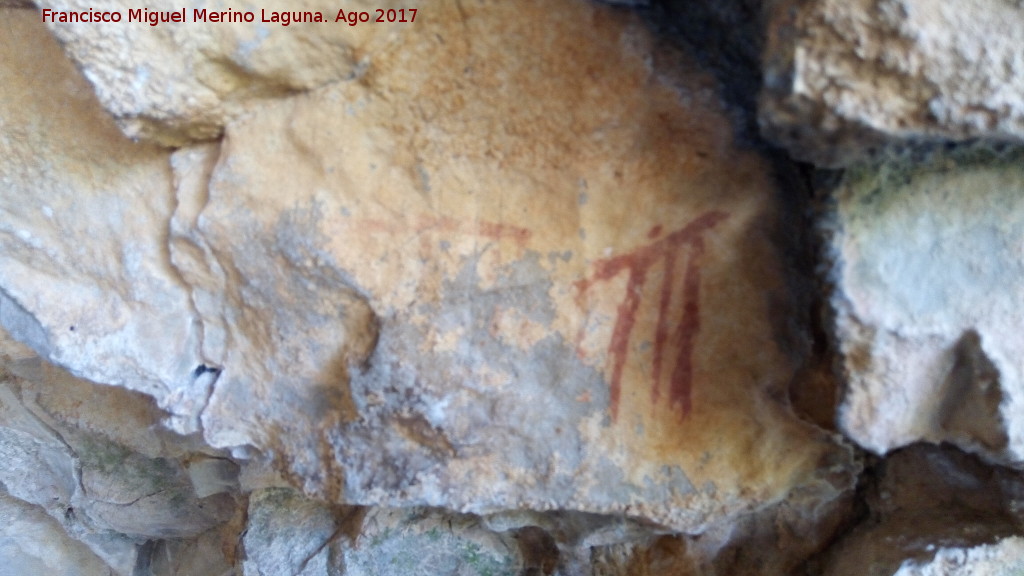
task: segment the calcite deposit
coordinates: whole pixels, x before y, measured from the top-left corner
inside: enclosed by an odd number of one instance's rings
[[[835,192],[835,204],[829,220],[835,289],[836,329],[843,355],[842,369],[848,383],[838,416],[845,432],[863,446],[879,454],[918,441],[949,442],[1003,464],[1019,467],[1024,458],[1024,422],[1021,418],[1024,392],[1020,360],[1023,350],[1018,339],[1021,296],[1017,279],[1024,273],[1020,252],[1024,214],[1024,158],[1018,150],[1002,153],[976,149],[947,154],[932,154],[916,161],[911,157],[849,171]]]
[[[769,3],[770,19],[764,56],[764,88],[760,102],[761,121],[767,135],[788,147],[796,157],[825,166],[845,166],[892,146],[925,141],[937,142],[982,139],[1019,143],[1024,141],[1024,56],[1019,39],[1024,20],[1024,4],[1009,0],[972,0],[964,2],[933,2],[926,0],[827,0],[808,2],[786,1]]]

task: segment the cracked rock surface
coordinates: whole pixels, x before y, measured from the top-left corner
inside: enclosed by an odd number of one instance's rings
[[[48,363],[0,332],[0,460],[0,496],[9,510],[0,514],[17,513],[30,531],[16,523],[5,528],[9,545],[18,548],[19,538],[33,543],[1,557],[30,563],[34,557],[48,567],[41,571],[9,572],[13,574],[47,573],[90,574],[131,574],[139,566],[150,566],[153,551],[161,549],[161,558],[168,566],[157,574],[177,575],[196,574],[204,566],[218,574],[230,568],[232,561],[220,551],[221,538],[229,539],[238,493],[238,467],[196,439],[178,436],[158,426],[161,414],[149,397],[115,387],[101,386],[79,379]],[[34,541],[55,530],[74,543],[55,544],[62,539]],[[72,562],[79,557],[80,567],[59,568],[61,562]],[[45,554],[46,545],[57,548],[52,556]]]

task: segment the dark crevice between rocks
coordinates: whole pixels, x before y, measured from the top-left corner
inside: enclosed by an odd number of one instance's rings
[[[878,479],[878,468],[883,459],[864,451],[863,456],[864,467],[858,479],[850,513],[829,537],[823,542],[818,552],[808,557],[806,561],[793,572],[792,576],[819,576],[823,574],[825,563],[836,544],[848,535],[856,528],[870,519],[871,511],[867,504],[867,494],[876,488]]]
[[[537,526],[525,526],[515,531],[513,536],[518,544],[520,557],[523,565],[518,576],[551,576],[559,564],[560,553],[554,538],[545,530]]]
[[[790,386],[789,395],[792,406],[798,415],[822,428],[833,432],[837,431],[836,417],[843,392],[843,377],[840,348],[835,328],[835,311],[832,304],[834,289],[831,278],[832,266],[829,244],[831,232],[825,222],[831,222],[830,194],[839,182],[841,172],[821,170],[809,164],[793,162],[795,177],[804,190],[803,203],[798,209],[803,220],[799,226],[800,238],[790,244],[803,260],[795,267],[807,281],[810,290],[806,302],[808,313],[807,323],[810,341],[810,355]]]
[[[822,181],[834,177],[810,164],[796,161],[784,150],[763,138],[759,130],[757,103],[763,80],[761,54],[765,41],[767,3],[762,0],[655,0],[646,5],[633,7],[659,37],[687,53],[716,79],[720,98],[734,127],[734,138],[738,148],[756,151],[770,163],[778,192],[779,220],[773,235],[785,262],[789,292],[796,300],[780,306],[795,311],[779,323],[785,327],[775,337],[789,346],[801,367],[785,393],[798,416],[826,430],[835,431],[835,409],[838,403],[838,380],[834,368],[838,351],[832,337],[828,293],[819,273],[825,250],[825,240],[815,226]]]
[[[136,562],[131,576],[153,576],[152,564],[154,553],[158,546],[159,541],[155,540],[149,540],[138,547],[137,551]]]
[[[202,393],[203,399],[203,404],[195,415],[195,424],[199,434],[202,434],[203,426],[202,422],[203,416],[209,406],[215,390],[217,383],[224,371],[223,367],[210,366],[202,362],[191,372],[192,386],[198,385],[203,387]]]
[[[993,465],[950,444],[917,443],[894,451],[883,457],[869,455],[857,489],[857,512],[823,551],[809,559],[797,574],[840,576],[859,574],[893,574],[907,560],[930,562],[940,548],[965,548],[994,543],[1006,537],[1024,534],[1024,514],[1014,504],[1024,496],[1024,479],[1017,470]]]
[[[760,59],[765,33],[762,0],[657,0],[641,12],[661,36],[678,40],[677,44],[695,58],[700,65],[714,75],[718,81],[721,97],[727,107],[735,128],[738,143],[759,145],[763,142],[758,131],[756,103],[762,82]]]
[[[301,561],[297,574],[305,573],[308,564],[325,550],[330,554],[329,548],[341,537],[346,538],[352,545],[356,545],[368,508],[363,506],[336,507],[336,527],[333,533],[322,543]],[[328,564],[341,565],[340,570],[344,571],[344,560],[343,555],[331,555],[334,562]]]
[[[221,369],[219,368],[207,366],[206,364],[199,364],[194,370],[192,374],[192,379],[197,379],[204,374],[211,373],[215,377],[221,373]]]
[[[981,338],[977,331],[970,329],[963,334],[954,348],[954,363],[943,386],[944,397],[939,410],[940,425],[950,439],[962,445],[980,444],[983,449],[998,452],[1007,448],[1009,441],[1000,411],[1003,398],[999,370],[983,349]]]

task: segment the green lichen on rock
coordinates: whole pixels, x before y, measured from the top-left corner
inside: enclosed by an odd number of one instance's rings
[[[932,146],[907,150],[887,157],[884,161],[859,163],[847,169],[844,174],[842,187],[850,191],[863,205],[874,204],[880,209],[886,206],[885,199],[923,176],[960,173],[974,169],[995,170],[1024,168],[1024,147],[1000,146],[996,147],[982,144],[972,144],[953,147],[940,147]]]
[[[456,576],[515,576],[521,564],[517,550],[511,540],[482,528],[462,516],[434,512],[420,513],[396,510],[386,511],[373,511],[364,523],[364,532],[357,544],[344,550],[347,573],[353,576],[374,574],[423,576],[439,574],[448,574]]]
[[[133,494],[146,495],[182,487],[179,467],[165,458],[150,458],[133,451],[129,448],[111,441],[100,435],[83,435],[77,443],[77,450],[84,475],[115,480],[121,491]]]

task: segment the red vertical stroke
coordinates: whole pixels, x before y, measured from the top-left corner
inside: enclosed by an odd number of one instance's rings
[[[631,269],[625,297],[618,307],[617,320],[609,346],[615,360],[613,366],[612,383],[620,382],[626,361],[630,336],[636,319],[636,313],[640,303],[640,289],[644,283],[646,275],[646,269]],[[618,408],[621,391],[621,387],[613,384],[610,391],[612,415],[613,419],[617,417]]]
[[[648,272],[661,259],[664,263],[664,273],[658,307],[659,314],[655,332],[652,401],[657,401],[664,351],[670,340],[678,340],[679,346],[669,385],[671,404],[680,406],[683,418],[690,412],[693,371],[693,353],[700,326],[699,310],[700,284],[700,260],[704,252],[703,234],[728,217],[725,212],[711,211],[703,214],[684,227],[650,244],[637,248],[630,252],[595,262],[593,275],[577,282],[577,303],[583,308],[585,294],[595,283],[609,280],[623,271],[629,271],[625,295],[617,310],[616,322],[607,351],[613,361],[610,388],[610,406],[613,420],[617,420],[621,394],[622,377],[628,356],[628,349]],[[686,269],[683,290],[683,316],[671,339],[668,334],[669,317],[673,287],[673,274],[678,251],[687,245],[692,248]],[[656,236],[661,230],[654,226],[648,236]],[[578,336],[578,342],[583,340],[585,325]]]
[[[653,355],[653,370],[654,386],[652,386],[652,404],[658,401],[660,394],[658,383],[660,379],[663,354],[664,349],[669,337],[669,324],[668,319],[672,297],[672,290],[676,256],[676,250],[669,250],[665,256],[665,261],[660,298],[658,319],[655,337]]]
[[[691,397],[694,368],[693,356],[697,335],[700,329],[700,286],[699,261],[704,252],[704,244],[701,238],[692,244],[684,280],[683,299],[683,316],[678,327],[679,345],[678,354],[670,383],[670,401],[673,406],[680,405],[682,416],[688,415],[691,409]]]

